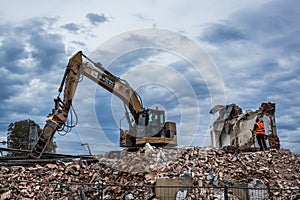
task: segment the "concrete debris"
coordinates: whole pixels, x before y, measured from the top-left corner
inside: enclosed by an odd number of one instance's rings
[[[10,198],[15,199],[20,198],[27,199],[58,199],[68,197],[72,198],[76,194],[84,199],[97,199],[99,194],[99,189],[96,184],[103,184],[103,199],[163,199],[164,193],[168,190],[165,188],[158,188],[154,190],[150,187],[144,187],[150,185],[158,187],[161,183],[168,184],[178,182],[181,175],[185,173],[192,174],[183,185],[200,186],[234,186],[242,184],[249,187],[254,188],[268,187],[269,188],[293,188],[298,190],[290,190],[288,193],[282,192],[263,191],[263,198],[252,195],[253,199],[287,199],[287,197],[299,195],[300,183],[300,155],[292,153],[288,150],[280,149],[274,149],[264,152],[255,152],[233,153],[227,152],[223,149],[194,147],[196,148],[166,149],[155,149],[151,152],[146,154],[142,157],[136,154],[143,154],[143,152],[136,152],[135,156],[126,154],[121,158],[110,159],[103,157],[98,162],[88,164],[79,160],[68,163],[57,162],[56,164],[52,164],[29,166],[18,166],[8,167],[2,166],[0,174],[1,179],[0,190],[5,192],[1,195],[10,195]],[[189,188],[185,199],[223,199],[222,193],[217,190],[206,188]],[[173,157],[173,160],[164,162],[164,167],[161,166],[162,162],[157,162],[157,155],[161,150],[166,158]],[[151,170],[134,172],[132,168],[132,164],[136,167],[142,166],[142,169],[151,165]],[[137,187],[109,186],[113,184],[117,184]],[[114,163],[118,163],[120,167],[116,168],[111,167]],[[50,183],[62,183],[60,184],[39,184],[36,182]],[[172,195],[176,196],[180,190],[176,190]],[[232,197],[239,197],[232,191]],[[253,191],[248,191],[246,195],[251,195]],[[106,159],[105,163],[101,162]],[[176,159],[173,155],[177,155]]]
[[[187,195],[187,190],[182,190],[184,191],[178,191],[176,195],[176,200],[185,200],[185,199]]]
[[[125,200],[133,200],[134,198],[133,194],[129,193],[131,194],[127,194],[125,197]]]
[[[218,186],[218,175],[216,173],[212,173],[208,175],[207,176],[207,181],[210,183],[208,184],[213,184],[214,186]]]
[[[253,111],[249,110],[243,112],[241,108],[235,104],[225,105],[217,105],[212,108],[210,112],[212,114],[219,113],[218,118],[214,122],[212,126],[211,135],[211,142],[213,147],[219,148],[223,148],[227,146],[234,146],[238,147],[242,151],[255,151],[258,145],[252,132],[253,127],[255,123],[256,117],[264,121],[265,129],[266,133],[265,136],[267,143],[270,148],[280,149],[280,142],[277,134],[275,118],[275,103],[269,102],[267,103],[262,103],[258,110]]]

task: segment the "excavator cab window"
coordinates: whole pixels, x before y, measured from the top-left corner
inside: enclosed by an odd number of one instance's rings
[[[140,116],[139,114],[138,122],[138,126],[146,126],[147,124],[147,120],[145,119],[147,119],[146,115],[142,114]]]
[[[139,114],[138,121],[138,136],[141,137],[146,136],[151,137],[155,135],[158,135],[164,126],[165,122],[165,114],[163,110],[153,109],[147,109],[145,110]]]
[[[159,126],[164,125],[165,121],[165,115],[163,110],[151,109],[149,109],[148,114],[149,112],[148,116],[149,116],[148,120],[148,124],[151,125],[157,125]]]

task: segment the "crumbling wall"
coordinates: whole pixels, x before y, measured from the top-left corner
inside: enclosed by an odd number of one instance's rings
[[[220,148],[227,146],[236,146],[242,149],[256,148],[258,146],[255,141],[254,133],[252,131],[256,118],[258,118],[264,121],[265,128],[266,132],[265,136],[269,147],[279,149],[280,147],[280,142],[277,134],[275,118],[275,103],[270,102],[266,103],[262,103],[258,110],[253,111],[249,110],[245,112],[242,112],[242,109],[238,106],[234,104],[226,105],[218,105],[211,109],[210,113],[214,114],[218,112],[219,114],[218,118],[214,121],[211,132],[211,143],[213,147]]]
[[[231,105],[217,105],[212,108],[210,112],[210,114],[214,114],[218,112],[219,114],[218,118],[217,118],[213,124],[211,135],[211,142],[213,147],[222,148],[220,147],[231,145],[232,143],[232,139],[230,134],[232,131],[237,118],[242,112],[241,108],[234,104],[229,104]]]

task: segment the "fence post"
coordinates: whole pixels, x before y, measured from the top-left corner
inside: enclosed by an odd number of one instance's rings
[[[226,184],[224,187],[224,199],[227,200],[228,200],[228,187]]]
[[[103,199],[103,183],[99,182],[98,182],[97,186],[98,190],[98,199],[101,200]]]

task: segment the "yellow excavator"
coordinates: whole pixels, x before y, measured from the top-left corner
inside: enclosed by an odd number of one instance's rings
[[[128,124],[129,130],[124,130],[120,128],[120,146],[130,148],[143,146],[147,143],[156,146],[164,146],[168,145],[173,146],[177,146],[176,123],[174,122],[165,122],[165,111],[157,109],[147,109],[143,107],[141,99],[137,92],[127,83],[127,81],[113,75],[103,67],[101,63],[96,63],[79,51],[70,58],[65,70],[60,86],[58,90],[59,94],[57,98],[54,99],[55,104],[51,114],[48,115],[45,125],[36,144],[30,153],[30,157],[39,159],[42,155],[49,142],[53,137],[56,131],[62,130],[65,128],[72,128],[76,125],[68,125],[67,123],[69,112],[71,112],[73,99],[76,91],[77,86],[83,76],[87,77],[97,84],[116,96],[124,103],[125,110],[125,114]],[[60,98],[60,95],[63,90],[63,99]],[[87,60],[87,62],[83,62],[83,58]],[[130,119],[129,111],[132,117]]]

